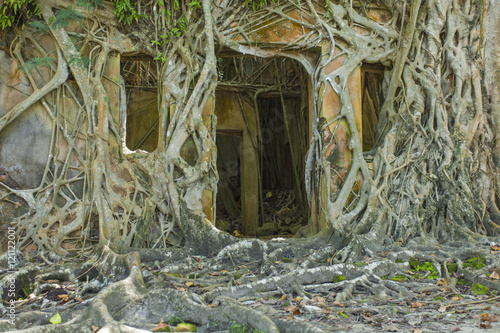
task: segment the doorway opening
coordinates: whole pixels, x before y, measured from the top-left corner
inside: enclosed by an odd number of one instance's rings
[[[158,82],[157,78],[158,68],[158,63],[151,56],[142,54],[134,55],[123,55],[121,59],[121,74],[124,80],[126,96],[127,110],[126,118],[122,121],[126,123],[125,128],[125,141],[127,148],[133,151],[140,149],[149,152],[154,151],[158,145],[159,120],[158,95],[157,90]]]
[[[223,226],[219,225],[220,228],[233,232],[237,230],[233,225],[238,225],[241,221],[241,154],[242,132],[218,131],[216,136],[217,150],[217,167],[219,176],[216,215],[219,220],[219,224],[224,224]],[[229,225],[228,221],[232,221],[233,228]]]
[[[362,66],[362,80],[361,84],[362,88],[362,144],[364,152],[371,150],[375,144],[376,140],[376,134],[378,123],[379,115],[384,99],[383,91],[382,84],[383,86],[384,73],[387,69],[381,65],[373,64]]]
[[[308,222],[309,207],[306,199],[304,180],[306,155],[310,130],[309,94],[310,90],[308,75],[301,64],[294,60],[285,58],[226,57],[218,60],[219,83],[216,93],[215,113],[217,117],[217,159],[219,179],[216,209],[216,226],[222,230],[251,237],[259,237],[292,236]]]

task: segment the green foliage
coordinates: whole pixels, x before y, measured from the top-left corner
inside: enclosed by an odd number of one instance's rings
[[[32,71],[32,70],[38,66],[48,66],[56,59],[52,57],[43,57],[41,58],[34,58],[26,62],[22,68],[21,69],[22,71],[27,73]]]
[[[269,4],[275,4],[279,5],[280,4],[280,0],[245,0],[245,5],[248,7],[252,7],[253,11],[255,11],[259,10],[263,8]],[[301,0],[296,0],[297,4],[300,5],[301,5]]]
[[[78,0],[76,3],[77,6],[84,8],[88,10],[94,9],[97,8],[102,8],[104,7],[104,3],[103,0]]]
[[[448,265],[447,263],[447,268],[449,273],[456,272],[457,272],[457,264],[455,263],[449,263]]]
[[[52,23],[52,27],[57,28],[64,28],[71,21],[77,22],[81,24],[83,20],[83,16],[73,9],[69,8],[65,8],[58,11],[55,18]]]
[[[176,316],[172,316],[168,321],[168,325],[173,326],[177,324],[181,324],[185,323],[181,318]]]
[[[165,35],[161,35],[159,40],[151,40],[151,43],[161,47],[168,44],[171,41],[182,36],[182,34],[186,31],[188,23],[186,17],[182,16]],[[166,59],[165,55],[161,51],[156,58],[155,56],[154,60],[159,60],[165,63]]]
[[[187,323],[181,323],[177,325],[174,331],[175,332],[197,332],[197,329],[195,325]]]
[[[407,277],[406,276],[397,274],[393,277],[389,279],[389,280],[401,282],[405,281],[409,278]]]
[[[460,279],[457,281],[457,285],[461,285],[470,286],[472,285],[472,283],[464,279]]]
[[[431,262],[424,262],[417,259],[412,259],[409,261],[411,269],[416,272],[423,271],[427,271],[431,273],[427,276],[427,279],[434,279],[439,277],[437,270]]]
[[[346,280],[346,278],[345,277],[341,275],[337,275],[334,279],[334,283],[336,283]]]
[[[23,287],[23,292],[26,299],[27,299],[32,292],[33,292],[33,288],[32,288],[31,284],[25,284]]]
[[[201,8],[201,7],[200,3],[196,0],[193,0],[193,1],[189,3],[189,8],[190,10],[197,7],[200,8]]]
[[[478,256],[480,257],[476,257],[465,260],[464,265],[463,263],[463,268],[467,268],[469,267],[476,270],[480,269],[486,266],[486,262],[484,257]]]
[[[474,283],[471,288],[470,291],[472,294],[479,295],[488,295],[490,294],[490,290],[486,287],[485,286],[478,283]]]
[[[267,0],[245,0],[246,7],[247,6],[251,6],[254,12],[261,9],[266,6],[267,6],[268,2]],[[275,0],[270,0],[274,3],[275,3]]]
[[[114,11],[118,19],[119,23],[130,24],[135,20],[137,23],[139,16],[135,7],[136,6],[131,4],[130,0],[112,0],[115,4],[115,11]],[[178,2],[178,0],[175,1]]]
[[[91,66],[93,65],[93,61],[87,56],[81,56],[83,57],[76,56],[72,56],[74,57],[71,57],[68,63],[68,65],[70,65],[74,63],[79,66],[83,68],[85,68],[89,66],[90,64]]]
[[[264,333],[263,331],[254,329],[248,329],[245,325],[241,324],[239,324],[233,321],[231,324],[232,324],[232,326],[228,328],[228,332],[233,333]]]
[[[360,262],[354,262],[353,264],[356,266],[360,267],[368,265],[366,264],[368,263]]]
[[[325,14],[326,18],[329,18],[332,12],[332,10],[330,6],[330,2],[328,1],[327,0],[325,7]]]
[[[47,33],[50,31],[48,26],[47,25],[44,21],[39,20],[39,21],[30,22],[29,25],[31,26],[38,32],[46,34]]]
[[[35,0],[4,0],[3,6],[0,15],[0,24],[1,30],[3,30],[14,25],[20,25],[18,21],[22,18],[29,19],[34,15],[40,17],[41,17],[41,13]],[[24,22],[22,26],[24,29]]]

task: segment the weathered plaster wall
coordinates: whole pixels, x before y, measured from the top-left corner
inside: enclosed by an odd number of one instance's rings
[[[4,171],[20,188],[36,188],[40,183],[47,160],[50,144],[52,128],[52,121],[40,103],[36,103],[0,132],[0,171]],[[32,92],[31,86],[23,73],[12,59],[4,52],[0,50],[0,117],[4,116],[17,104],[29,96]]]

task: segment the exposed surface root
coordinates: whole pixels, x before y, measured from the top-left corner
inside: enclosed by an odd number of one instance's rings
[[[499,267],[498,251],[491,250],[488,244],[458,249],[450,246],[422,249],[393,245],[372,257],[367,255],[361,262],[333,263],[335,255],[325,260],[322,255],[315,257],[307,252],[316,250],[285,242],[264,242],[256,240],[244,240],[222,249],[217,256],[210,258],[192,255],[182,259],[157,260],[141,263],[137,252],[117,256],[106,246],[80,268],[66,261],[35,269],[31,264],[16,273],[16,281],[22,281],[23,285],[19,284],[19,293],[27,299],[15,302],[19,312],[13,324],[6,319],[0,324],[3,331],[20,329],[24,332],[91,332],[91,325],[107,332],[134,332],[151,331],[161,320],[173,322],[178,318],[196,325],[200,331],[216,331],[236,324],[265,332],[327,332],[333,328],[334,322],[358,314],[375,317],[380,311],[373,308],[381,301],[395,302],[419,308],[426,294],[436,295],[444,300],[451,295],[468,295],[470,287],[466,284],[479,283],[487,287],[493,294],[500,289],[500,282],[488,278],[491,268]],[[370,300],[369,307],[357,308],[355,300],[361,297]],[[55,302],[48,301],[55,290],[64,290],[64,295]],[[62,316],[62,323],[57,325],[50,324],[49,320],[57,312]],[[275,269],[269,276],[262,268],[270,265],[269,256]],[[37,285],[30,295],[22,294],[22,290]],[[304,267],[303,262],[313,263],[313,268]],[[8,276],[3,277],[4,286]],[[22,280],[23,275],[31,278]]]

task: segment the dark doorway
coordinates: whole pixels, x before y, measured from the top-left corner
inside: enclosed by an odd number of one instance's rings
[[[378,124],[379,115],[384,99],[382,86],[383,82],[385,68],[380,65],[366,65],[362,67],[362,139],[363,151],[370,151],[374,146],[376,139],[376,132]]]
[[[307,223],[309,208],[305,196],[304,176],[305,172],[305,157],[309,144],[308,140],[310,119],[309,105],[310,101],[309,78],[301,64],[294,60],[286,58],[228,57],[220,58],[218,63],[219,83],[216,91],[215,112],[217,119],[217,141],[219,182],[217,199],[216,226],[225,231],[257,237],[291,236]]]
[[[308,206],[305,200],[305,191],[303,182],[305,163],[305,147],[307,143],[307,113],[301,112],[301,97],[292,97],[282,98],[278,96],[258,98],[258,106],[261,134],[261,166],[260,171],[262,182],[262,194],[260,200],[260,217],[262,229],[258,231],[258,236],[266,236],[270,233],[268,229],[276,224],[278,234],[294,234],[307,218]]]
[[[121,63],[121,74],[124,79],[127,105],[126,126],[126,145],[128,149],[133,150],[141,149],[150,152],[154,151],[158,145],[159,114],[158,105],[157,80],[157,63],[151,56],[138,54],[131,56],[123,56]]]
[[[230,133],[218,132],[216,137],[217,149],[217,167],[219,176],[217,201],[216,210],[216,216],[221,220],[231,220],[236,222],[241,221],[241,170],[240,166],[241,160],[241,133]],[[237,223],[234,223],[234,230],[225,230],[228,231],[234,231]]]

